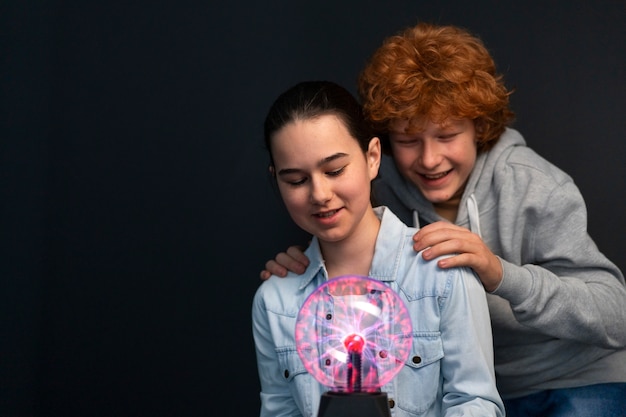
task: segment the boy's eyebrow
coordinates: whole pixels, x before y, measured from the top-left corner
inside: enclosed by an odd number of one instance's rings
[[[317,165],[318,167],[335,160],[344,157],[348,156],[348,153],[339,152],[324,158],[319,161]],[[298,173],[302,171],[301,169],[293,168],[286,168],[278,171],[277,175],[282,176],[280,175],[285,175],[293,173]]]

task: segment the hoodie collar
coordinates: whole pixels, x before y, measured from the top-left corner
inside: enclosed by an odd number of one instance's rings
[[[470,197],[474,196],[474,202],[476,206],[478,201],[484,202],[492,189],[494,173],[498,170],[496,164],[500,161],[503,154],[509,152],[513,147],[520,146],[525,146],[525,141],[519,132],[511,128],[507,128],[493,148],[486,152],[481,152],[478,156],[474,167],[466,185],[459,208],[457,219],[466,219],[469,214],[467,209]]]

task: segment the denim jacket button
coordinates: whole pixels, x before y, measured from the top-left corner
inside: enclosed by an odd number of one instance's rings
[[[290,371],[286,369],[284,372],[284,377],[287,378],[288,378],[290,374],[289,372]]]
[[[421,357],[416,355],[412,357],[412,361],[414,364],[418,364],[421,363]]]
[[[393,399],[389,399],[388,402],[390,410],[391,409],[393,409],[395,405],[395,401]]]

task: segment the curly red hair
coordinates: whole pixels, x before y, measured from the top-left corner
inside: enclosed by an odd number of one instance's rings
[[[438,26],[426,23],[420,23],[414,27],[408,28],[396,35],[387,38],[373,55],[360,75],[358,83],[359,93],[367,117],[381,133],[388,132],[393,121],[409,119],[412,129],[420,131],[419,121],[430,120],[438,124],[449,118],[469,118],[475,122],[479,150],[485,150],[493,146],[509,123],[513,120],[514,114],[509,108],[509,97],[512,91],[508,91],[503,82],[503,76],[497,73],[494,61],[481,40],[464,29],[452,26]]]

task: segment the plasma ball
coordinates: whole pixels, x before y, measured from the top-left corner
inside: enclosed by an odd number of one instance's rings
[[[295,333],[297,351],[306,369],[318,382],[336,392],[374,392],[393,378],[405,364],[412,347],[412,324],[405,303],[395,291],[384,283],[369,277],[353,275],[347,275],[327,280],[308,296],[298,312]]]

